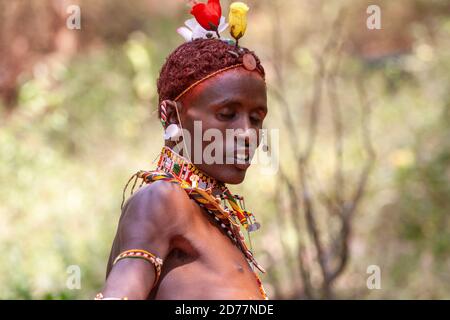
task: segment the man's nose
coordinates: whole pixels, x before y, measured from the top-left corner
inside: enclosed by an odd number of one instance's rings
[[[255,129],[252,125],[250,119],[246,116],[241,119],[235,129],[235,137],[237,141],[237,142],[241,147],[243,146],[248,147],[252,141],[256,139],[257,141],[257,133]]]
[[[252,125],[249,116],[246,114],[242,114],[242,115],[239,120],[235,129],[240,132],[241,132],[242,135],[249,135],[252,130]]]

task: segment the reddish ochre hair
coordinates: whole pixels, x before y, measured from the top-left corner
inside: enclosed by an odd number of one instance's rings
[[[169,55],[160,72],[159,78],[157,82],[157,86],[160,104],[164,100],[173,100],[191,85],[200,80],[215,72],[228,67],[242,63],[244,54],[249,53],[255,57],[258,70],[264,77],[265,73],[264,69],[255,53],[246,48],[238,47],[237,49],[234,44],[230,44],[224,41],[215,38],[211,39],[198,39],[182,44]]]

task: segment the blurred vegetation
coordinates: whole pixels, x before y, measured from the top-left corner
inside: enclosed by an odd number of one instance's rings
[[[138,0],[130,4],[119,0],[79,1],[82,12],[82,30],[68,30],[65,26],[65,1],[0,1],[0,217],[0,249],[3,254],[0,264],[0,299],[91,299],[103,284],[107,259],[120,213],[123,186],[131,174],[140,169],[151,169],[163,143],[161,128],[156,116],[156,78],[167,54],[183,41],[174,31],[189,17],[187,5],[181,1]],[[354,87],[355,79],[364,79],[372,107],[371,118],[372,137],[377,159],[369,184],[352,226],[349,263],[333,288],[337,298],[450,298],[450,288],[450,15],[449,1],[370,1],[382,8],[382,30],[370,31],[365,26],[367,1],[260,1],[252,0],[248,33],[241,43],[257,52],[267,69],[270,100],[267,128],[280,128],[282,140],[287,131],[282,116],[285,105],[275,98],[272,90],[281,72],[285,95],[292,112],[298,116],[299,141],[303,140],[308,124],[305,97],[311,95],[319,48],[332,38],[338,13],[344,10],[342,26],[342,63],[338,76],[345,136],[344,173],[350,180],[364,159],[358,127],[361,116]],[[245,184],[231,188],[245,195],[248,205],[262,221],[263,227],[253,241],[257,257],[270,272],[262,277],[272,298],[303,298],[303,286],[296,259],[295,229],[280,222],[276,198],[287,196],[277,189],[278,176],[263,176],[256,167],[250,169]],[[313,160],[320,184],[316,189],[334,189],[331,170],[333,163],[328,153],[333,147],[331,116],[333,101],[324,102]],[[367,266],[379,265],[382,271],[382,290],[367,290]],[[69,290],[66,285],[69,265],[79,265],[82,272],[81,290]],[[289,171],[292,165],[288,156],[292,150],[282,143],[280,149],[282,166]],[[318,267],[314,256],[309,256],[310,265]],[[312,284],[317,285],[316,275],[312,273]],[[225,9],[231,1],[222,1]]]

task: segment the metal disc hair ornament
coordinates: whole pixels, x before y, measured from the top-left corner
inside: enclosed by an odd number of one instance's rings
[[[243,57],[243,65],[247,70],[252,71],[256,69],[257,65],[256,59],[255,58],[252,54],[248,53],[245,53]]]

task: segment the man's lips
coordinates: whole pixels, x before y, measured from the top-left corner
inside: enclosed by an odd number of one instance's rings
[[[226,163],[229,164],[233,164],[237,167],[241,169],[246,169],[250,166],[251,158],[251,152],[249,148],[243,148],[239,149],[235,149],[233,153],[233,156],[225,158],[227,159]]]

